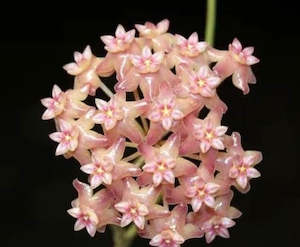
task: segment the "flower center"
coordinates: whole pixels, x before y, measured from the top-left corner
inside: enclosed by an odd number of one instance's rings
[[[104,172],[102,168],[103,167],[99,167],[96,171],[97,173],[102,174]]]
[[[159,171],[163,171],[167,168],[166,167],[165,163],[161,162],[159,162],[158,165],[158,169]]]
[[[65,137],[66,142],[67,141],[70,141],[71,139],[71,137],[68,133]]]
[[[214,229],[217,229],[215,230],[219,229],[219,225],[214,225]]]
[[[243,173],[246,171],[246,167],[242,165],[243,166],[239,167],[240,172]]]
[[[144,64],[147,66],[145,67],[149,67],[151,64],[152,63],[150,59],[148,59],[144,61]]]
[[[163,117],[164,115],[165,117],[170,115],[171,111],[171,107],[167,106],[169,105],[164,105],[163,109],[162,110]]]
[[[199,197],[203,197],[205,194],[204,190],[203,189],[199,189],[198,191],[198,195]]]
[[[203,87],[205,85],[205,81],[201,79],[200,78],[197,82],[199,87]]]
[[[131,214],[136,214],[137,213],[137,209],[135,208],[131,208],[130,211]]]
[[[111,118],[113,115],[113,111],[110,109],[106,111],[106,115]]]
[[[212,131],[207,131],[206,134],[206,138],[210,140],[213,138],[213,134]]]

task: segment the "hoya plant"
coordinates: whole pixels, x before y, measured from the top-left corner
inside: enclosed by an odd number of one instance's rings
[[[214,1],[208,1],[207,41],[200,41],[196,32],[187,37],[168,32],[169,21],[165,19],[156,24],[149,22],[134,25],[136,29],[126,30],[122,25],[118,25],[114,36],[108,35],[100,36],[107,53],[105,57],[97,57],[88,45],[82,52],[74,52],[74,61],[62,67],[74,78],[74,87],[64,92],[55,84],[52,90],[52,97],[41,99],[42,104],[47,108],[42,116],[43,120],[54,119],[57,131],[48,136],[58,143],[55,155],[62,155],[67,159],[73,157],[79,165],[78,172],[86,173],[87,181],[82,182],[75,178],[73,185],[79,195],[72,203],[68,213],[75,218],[74,231],[85,229],[91,237],[100,237],[106,230],[106,226],[110,225],[115,247],[129,247],[136,235],[149,239],[149,246],[169,247],[178,247],[188,239],[205,237],[207,243],[212,242],[216,237],[229,238],[229,229],[235,225],[235,219],[241,216],[241,212],[230,204],[234,194],[232,187],[243,193],[249,192],[250,186],[249,181],[261,175],[255,167],[262,159],[261,152],[245,150],[242,145],[240,133],[234,132],[227,134],[228,127],[222,125],[222,118],[227,109],[226,104],[218,97],[217,88],[226,78],[231,77],[233,84],[245,94],[249,94],[249,85],[257,82],[250,66],[260,62],[253,54],[254,47],[243,48],[237,37],[228,45],[228,50],[219,50],[212,47],[214,20]],[[84,102],[88,96],[95,96],[95,105],[89,105]],[[101,90],[108,96],[108,100],[98,98],[97,93]],[[113,86],[104,84],[101,78],[110,77]],[[101,125],[103,132],[99,133],[94,130],[95,125]],[[209,110],[205,117],[199,117],[204,108]]]

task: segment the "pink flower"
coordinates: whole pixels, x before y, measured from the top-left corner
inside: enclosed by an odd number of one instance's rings
[[[64,109],[65,103],[65,95],[57,85],[54,85],[52,91],[52,98],[47,98],[41,99],[41,103],[48,109],[43,113],[42,118],[44,120],[48,120],[54,118],[62,113]]]
[[[203,203],[207,206],[212,208],[216,205],[215,204],[214,194],[219,190],[220,186],[220,185],[211,182],[205,183],[203,180],[199,179],[198,180],[193,186],[187,188],[186,195],[187,197],[191,198],[191,204],[194,212],[195,212],[199,211]]]
[[[92,162],[84,165],[81,168],[82,171],[88,174],[90,174],[89,179],[90,185],[91,183],[91,188],[95,188],[99,186],[103,183],[107,185],[111,185],[113,180],[116,180],[124,178],[128,176],[136,176],[140,174],[140,169],[133,164],[123,161],[122,160],[123,155],[125,148],[125,138],[120,138],[107,149],[99,148],[92,150]]]
[[[138,202],[128,201],[122,201],[116,204],[115,203],[115,207],[119,212],[123,213],[123,215],[121,221],[121,227],[125,227],[133,221],[138,228],[143,229],[145,224],[145,216],[149,214],[149,210],[148,209],[145,205]]]
[[[235,161],[233,161],[233,164],[229,171],[229,177],[235,179],[237,183],[241,188],[245,189],[248,183],[248,180],[252,178],[256,178],[260,177],[260,174],[258,170],[252,167],[255,163],[255,155],[245,155],[244,157],[240,157]]]
[[[72,202],[72,208],[67,211],[72,217],[77,218],[77,220],[74,226],[74,230],[78,231],[86,227],[88,234],[93,237],[97,231],[104,232],[106,224],[117,224],[117,214],[111,206],[113,200],[111,192],[105,189],[99,191],[93,195],[92,189],[86,184],[81,182],[76,179],[73,181],[73,185],[78,193],[78,198]]]
[[[235,222],[229,218],[225,217],[213,217],[213,218],[203,224],[203,229],[205,232],[206,243],[210,243],[216,238],[214,237],[219,236],[225,238],[229,238],[230,236],[228,231],[228,227],[229,228],[235,225]]]
[[[99,110],[99,112],[95,114],[93,118],[95,122],[99,124],[103,124],[106,130],[109,130],[115,127],[117,122],[122,119],[123,119],[124,115],[122,110],[117,104],[115,98],[112,98],[109,102],[105,102],[105,101],[100,99],[96,99],[96,105]]]
[[[252,55],[254,48],[252,47],[247,47],[242,50],[241,44],[236,37],[230,45],[229,43],[229,50],[228,52],[213,50],[215,51],[210,52],[216,56],[217,64],[213,68],[217,75],[224,79],[232,75],[232,81],[235,87],[239,88],[245,94],[249,93],[249,88],[248,84],[256,84],[256,79],[251,69],[251,65],[253,65],[259,62],[259,59],[258,59]]]
[[[149,244],[152,246],[167,247],[179,247],[185,241],[183,237],[178,233],[175,231],[167,230],[165,230],[160,233],[154,236],[151,240]]]
[[[123,26],[122,25],[118,25],[115,34],[116,37],[115,37],[108,35],[101,36],[101,40],[103,41],[105,45],[105,49],[110,52],[115,53],[128,49],[130,45],[134,39],[135,34],[135,30],[133,29],[127,32],[125,30]]]
[[[152,104],[151,110],[149,111],[148,116],[149,119],[154,122],[160,122],[162,126],[165,130],[169,130],[172,126],[174,121],[182,119],[184,117],[184,113],[180,110],[179,105],[176,101],[176,97],[172,92],[170,88],[167,85],[163,84],[160,89],[160,93],[159,93],[158,97],[155,98]],[[180,105],[183,106],[185,105]]]
[[[78,138],[79,132],[76,128],[75,126],[65,120],[61,119],[59,121],[59,126],[61,130],[61,132],[56,132],[49,135],[50,138],[55,141],[59,143],[56,150],[56,155],[61,155],[66,153],[70,151],[74,151],[77,148],[78,144]]]
[[[154,148],[146,144],[142,144],[138,147],[140,151],[145,157],[146,164],[143,166],[144,176],[139,177],[140,182],[149,177],[146,177],[151,174],[153,184],[156,187],[164,181],[170,184],[174,184],[176,177],[193,173],[196,169],[196,166],[192,163],[182,158],[178,157],[178,149],[180,142],[180,137],[174,134],[168,138],[168,140],[159,148]]]
[[[189,73],[188,79],[189,83],[189,89],[191,93],[195,94],[199,94],[204,97],[213,97],[215,94],[215,88],[219,85],[221,81],[219,77],[215,76],[210,70],[208,66],[201,66],[199,70],[197,72],[191,71],[193,72]]]
[[[150,223],[146,225],[144,230],[139,233],[143,237],[151,239],[150,244],[151,246],[170,247],[179,247],[186,240],[192,238],[199,238],[203,236],[203,231],[198,227],[192,223],[187,222],[187,206],[183,204],[179,204],[172,210],[170,215],[148,221]]]
[[[181,54],[189,57],[193,57],[197,56],[201,53],[205,51],[208,45],[206,42],[199,42],[198,39],[198,35],[195,31],[194,33],[192,33],[188,39],[185,39],[183,36],[176,34],[176,41],[178,49]]]
[[[164,57],[164,53],[162,52],[157,52],[152,55],[151,51],[149,47],[144,47],[142,51],[142,56],[137,55],[133,55],[131,58],[131,61],[134,66],[139,73],[152,73],[158,71],[162,62]]]
[[[88,68],[91,62],[92,56],[93,56],[91,51],[90,46],[87,46],[83,52],[83,53],[78,52],[74,52],[74,57],[75,63],[70,63],[63,66],[63,67],[69,74],[74,75],[78,75]]]
[[[241,137],[239,133],[233,131],[231,137],[227,137],[227,142],[226,153],[219,155],[216,161],[216,167],[218,171],[220,171],[216,178],[226,184],[228,188],[232,185],[236,186],[236,187],[240,192],[245,193],[249,191],[250,187],[249,181],[250,179],[260,177],[260,172],[253,167],[262,160],[262,156],[261,152],[255,151],[244,151],[244,150],[241,144]]]
[[[166,33],[169,27],[169,21],[166,19],[165,19],[161,21],[156,25],[150,22],[147,22],[143,25],[137,24],[135,26],[138,31],[139,31],[140,35],[140,36],[148,38],[153,38],[162,34]]]
[[[94,237],[94,236],[96,232],[96,227],[98,223],[98,219],[97,216],[94,211],[90,208],[86,207],[81,209],[82,208],[74,207],[76,208],[69,209],[68,212],[72,217],[77,218],[77,220],[74,226],[74,230],[77,231],[81,230],[85,227],[90,235],[90,236]]]
[[[232,57],[238,62],[242,64],[251,65],[255,64],[259,62],[259,59],[252,55],[254,51],[254,47],[247,47],[243,49],[242,50],[242,46],[240,42],[237,38],[234,38],[233,42],[230,44],[228,50],[229,50]]]
[[[207,118],[207,119],[201,121],[201,123],[195,123],[194,126],[195,131],[194,134],[195,138],[199,141],[200,141],[200,149],[202,153],[205,153],[212,147],[216,149],[221,150],[225,148],[222,139],[222,137],[225,133],[227,131],[228,127],[224,126],[213,126],[213,123],[211,119]]]

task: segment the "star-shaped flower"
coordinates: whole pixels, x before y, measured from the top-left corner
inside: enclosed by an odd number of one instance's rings
[[[119,24],[117,27],[115,34],[115,37],[108,35],[101,36],[101,40],[103,41],[105,45],[105,49],[110,52],[115,53],[128,49],[130,45],[134,39],[135,34],[135,30],[133,29],[127,32],[125,30],[123,26]]]
[[[69,74],[74,75],[78,75],[84,71],[88,68],[91,62],[93,56],[91,51],[90,46],[87,46],[83,52],[84,53],[82,53],[75,51],[74,54],[74,58],[75,62],[64,65],[63,67]]]
[[[172,210],[170,215],[152,220],[150,220],[150,223],[146,226],[144,230],[139,232],[142,237],[151,239],[150,244],[151,246],[168,247],[178,247],[186,240],[192,238],[199,238],[203,236],[203,231],[193,224],[186,221],[187,210],[187,206],[183,204],[179,204]]]
[[[153,54],[152,55],[151,51],[149,47],[144,47],[142,51],[142,55],[141,56],[137,55],[133,55],[131,58],[131,61],[134,66],[139,73],[152,73],[158,71],[162,62],[164,57],[164,53],[162,52],[157,52]]]
[[[196,171],[196,166],[191,162],[178,156],[178,150],[180,143],[180,137],[174,134],[168,138],[168,140],[159,148],[155,148],[147,144],[141,144],[139,147],[140,152],[144,155],[146,163],[143,167],[144,174],[138,178],[141,183],[147,183],[145,184],[153,183],[156,188],[159,185],[164,181],[165,183],[174,184],[175,180],[175,177],[177,177],[190,174]]]
[[[259,62],[259,59],[258,59],[252,55],[254,48],[252,47],[247,47],[243,49],[241,44],[236,37],[231,44],[229,44],[229,52],[222,52],[221,55],[216,55],[217,59],[217,63],[213,68],[217,75],[222,78],[222,80],[232,75],[232,79],[234,86],[242,90],[244,94],[249,93],[249,88],[248,84],[256,84],[256,79],[251,69],[251,66]],[[220,53],[220,50],[215,52],[211,52],[216,54]]]
[[[144,25],[136,24],[135,26],[136,28],[139,32],[140,36],[148,38],[154,38],[162,34],[166,33],[169,27],[169,20],[165,19],[161,21],[156,25],[150,22],[146,22]]]
[[[59,127],[61,131],[50,134],[49,137],[53,140],[59,143],[56,150],[56,155],[61,155],[71,151],[75,151],[78,145],[78,140],[79,132],[77,128],[71,123],[65,120],[61,119],[59,121]]]
[[[78,193],[78,198],[72,202],[72,208],[67,211],[72,217],[77,218],[77,220],[74,226],[74,230],[78,231],[84,228],[86,228],[90,236],[94,237],[96,231],[104,232],[106,224],[118,224],[117,216],[117,212],[111,207],[113,201],[113,197],[111,193],[107,189],[103,189],[99,191],[93,195],[93,190],[86,184],[79,181],[76,178],[73,182],[73,186],[74,186]]]
[[[62,113],[64,109],[66,99],[65,96],[64,92],[56,85],[54,85],[52,91],[52,98],[47,98],[41,99],[41,103],[48,109],[43,113],[42,118],[44,120],[48,120],[54,118]]]
[[[180,53],[183,55],[190,57],[194,57],[205,51],[208,45],[206,42],[199,42],[198,38],[198,34],[195,32],[193,33],[192,33],[188,39],[187,39],[180,35],[176,34],[176,43]]]
[[[90,174],[89,179],[92,188],[96,188],[103,183],[107,185],[111,184],[113,180],[121,179],[125,177],[132,176],[136,176],[140,174],[140,169],[133,164],[123,161],[122,160],[123,155],[125,148],[125,138],[119,138],[113,145],[106,149],[102,148],[97,148],[92,151],[92,162],[84,165],[81,168],[82,171],[88,174]]]
[[[113,96],[109,102],[104,101],[96,98],[96,104],[99,109],[93,118],[94,122],[97,123],[102,124],[106,133],[109,137],[110,141],[113,141],[121,135],[125,136],[133,142],[138,143],[142,142],[143,137],[143,133],[135,119],[147,110],[147,103],[145,100],[131,101],[126,101],[126,97],[124,93],[118,93]]]

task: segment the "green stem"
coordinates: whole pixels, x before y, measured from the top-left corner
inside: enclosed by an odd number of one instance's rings
[[[207,0],[206,20],[205,35],[205,39],[212,47],[214,43],[215,30],[216,18],[217,0]]]
[[[130,247],[130,246],[132,243],[137,234],[136,228],[135,225],[132,224],[131,226],[125,229],[117,226],[111,226],[112,233],[113,237],[114,247]]]

